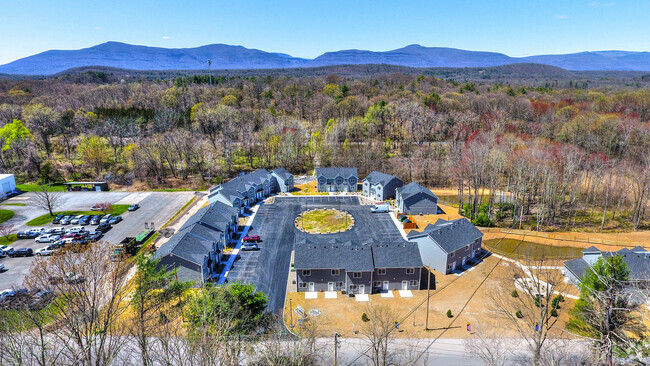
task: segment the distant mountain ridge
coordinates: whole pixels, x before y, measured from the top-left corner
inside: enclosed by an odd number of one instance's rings
[[[208,68],[207,59],[211,60],[212,69],[236,70],[241,69],[274,69],[316,67],[338,65],[381,64],[423,68],[440,67],[488,67],[522,63],[537,63],[577,71],[650,71],[650,52],[612,51],[600,51],[555,55],[540,55],[525,57],[511,57],[501,53],[472,51],[440,47],[425,47],[418,45],[411,45],[391,51],[344,50],[324,53],[313,60],[294,57],[283,53],[275,53],[224,44],[214,44],[192,48],[165,48],[134,45],[117,42],[108,42],[79,50],[51,50],[17,60],[0,66],[0,74],[49,75],[61,72],[71,68],[94,66],[102,66],[136,70],[199,70]]]

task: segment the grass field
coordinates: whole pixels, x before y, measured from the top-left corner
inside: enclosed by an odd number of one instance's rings
[[[54,212],[54,216],[47,214],[38,217],[26,223],[26,225],[31,226],[38,226],[43,225],[49,223],[58,215],[97,215],[102,213],[95,211],[57,211],[59,212]],[[122,205],[113,205],[109,213],[113,215],[120,215],[126,211],[130,205],[124,204]]]
[[[10,235],[6,237],[4,236],[0,236],[0,246],[5,245],[9,245],[17,240],[17,235],[15,234],[10,234]]]
[[[25,192],[29,192],[36,191],[41,189],[41,185],[35,184],[17,184],[16,186],[18,190],[24,191]],[[49,191],[65,191],[65,186],[63,185],[49,185],[47,186]]]
[[[332,232],[346,230],[348,229],[352,221],[352,217],[347,213],[335,210],[323,209],[321,210],[316,210],[307,212],[301,215],[298,220],[298,225],[302,227],[305,231],[313,233],[318,232]]]
[[[326,192],[318,192],[316,186],[316,182],[314,179],[314,181],[307,183],[299,185],[296,185],[294,191],[291,192],[291,194],[296,195],[328,195],[328,193]]]
[[[482,243],[487,249],[495,253],[512,258],[527,258],[535,260],[542,259],[572,259],[582,257],[582,248],[571,247],[567,246],[558,246],[548,245],[526,241],[516,240],[518,239],[503,238],[505,239],[492,239],[486,240]]]
[[[14,217],[15,213],[14,211],[8,210],[0,209],[0,223],[2,223]]]
[[[0,205],[15,206],[26,206],[26,204],[24,203],[3,203]]]

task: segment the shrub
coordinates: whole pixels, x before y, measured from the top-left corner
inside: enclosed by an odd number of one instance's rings
[[[450,309],[446,312],[446,316],[449,318],[452,318],[453,316],[453,315]]]
[[[522,315],[521,311],[518,310],[515,314],[518,319],[519,317],[519,319],[523,318],[523,313]]]
[[[554,317],[558,317],[558,313],[556,309],[554,308],[553,308],[550,313],[550,315]]]
[[[541,302],[542,300],[540,295],[539,294],[535,296],[535,305],[536,307],[540,307],[541,306]]]
[[[511,296],[514,298],[520,297],[519,296],[517,291],[516,289],[512,291]]]
[[[365,322],[369,322],[370,320],[366,313],[364,312],[361,317],[362,321]]]

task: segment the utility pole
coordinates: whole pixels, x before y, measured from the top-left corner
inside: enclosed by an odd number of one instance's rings
[[[427,293],[427,300],[426,313],[425,330],[428,330],[429,328],[429,314],[430,294],[430,285],[431,273],[427,268],[428,274]]]
[[[334,336],[334,366],[337,366],[337,362],[338,348],[340,347],[339,343],[340,343],[339,339],[340,335],[339,333],[335,331]]]
[[[211,59],[207,59],[207,61],[209,68],[209,83],[210,87],[212,85],[211,72]]]
[[[292,317],[293,311],[292,304],[292,300],[290,297],[290,327],[293,328],[293,315]]]

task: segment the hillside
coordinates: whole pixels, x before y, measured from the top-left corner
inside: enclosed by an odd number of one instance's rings
[[[213,69],[230,70],[253,69],[274,69],[316,67],[343,65],[388,65],[421,68],[444,68],[491,67],[519,63],[531,63],[548,65],[574,71],[650,71],[650,52],[607,51],[585,52],[560,55],[541,55],[518,58],[495,52],[481,52],[439,47],[425,47],[418,45],[411,45],[395,50],[380,52],[364,50],[344,50],[325,53],[312,60],[293,57],[287,54],[266,52],[260,50],[222,44],[215,44],[192,48],[167,48],[140,46],[116,42],[107,42],[96,46],[77,50],[52,50],[27,57],[0,66],[0,74],[51,75],[73,68],[93,66],[101,66],[135,70],[188,70],[207,69],[207,60],[211,59]]]

